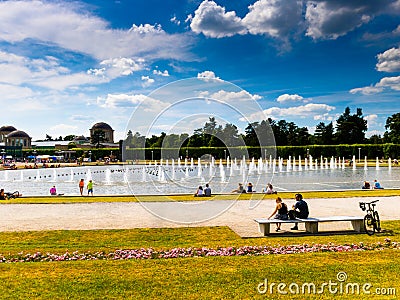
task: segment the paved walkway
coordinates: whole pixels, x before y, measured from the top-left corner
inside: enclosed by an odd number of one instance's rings
[[[209,201],[194,203],[177,202],[137,203],[89,203],[67,204],[18,204],[0,205],[0,231],[73,230],[104,229],[155,228],[162,227],[227,226],[228,226],[241,236],[246,237],[260,236],[257,225],[254,221],[255,218],[268,217],[275,208],[275,200],[263,200],[258,202],[244,201]],[[348,215],[361,216],[365,214],[359,207],[358,202],[375,200],[375,198],[335,198],[333,199],[304,199],[310,204],[310,217],[317,217],[339,215]],[[394,197],[381,197],[377,207],[382,220],[391,220],[400,219],[400,196]],[[334,229],[350,229],[351,225],[345,222],[330,224],[320,224],[321,230]],[[286,224],[281,228],[289,230],[290,224]],[[294,201],[286,201],[289,207],[293,205]]]

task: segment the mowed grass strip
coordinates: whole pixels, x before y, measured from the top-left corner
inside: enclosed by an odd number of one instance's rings
[[[135,195],[97,196],[57,196],[35,197],[24,197],[7,200],[1,200],[0,204],[47,204],[82,203],[105,202],[157,202],[180,201],[197,201],[232,200],[251,200],[274,199],[278,196],[284,199],[293,199],[295,192],[280,192],[277,194],[270,195],[258,193],[232,194],[219,194],[212,197],[195,197],[191,194],[179,195]],[[306,199],[315,198],[336,198],[359,197],[377,197],[400,196],[400,189],[384,189],[382,190],[355,190],[333,191],[307,191],[301,192]]]
[[[0,265],[0,277],[2,281],[0,292],[0,299],[289,299],[331,299],[336,296],[342,299],[396,299],[394,295],[384,296],[368,295],[362,294],[358,295],[342,293],[337,288],[336,293],[330,293],[327,287],[319,295],[307,290],[298,294],[290,294],[288,287],[292,282],[301,288],[303,283],[314,283],[317,291],[321,291],[321,286],[330,282],[339,283],[336,276],[340,272],[347,272],[347,283],[356,283],[361,286],[365,283],[371,283],[370,293],[375,293],[376,288],[395,288],[397,293],[400,287],[398,279],[400,259],[399,250],[384,250],[382,251],[339,253],[323,253],[237,257],[214,257],[118,261],[85,261],[5,264]],[[286,283],[286,291],[290,295],[280,295],[277,290],[277,283]],[[265,294],[260,294],[256,287],[267,281],[268,288]],[[275,283],[274,288],[270,290],[270,283]]]

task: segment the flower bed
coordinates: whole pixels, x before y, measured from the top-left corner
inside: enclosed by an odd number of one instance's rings
[[[31,254],[18,253],[18,255],[10,256],[0,255],[0,263],[31,262],[71,261],[98,260],[118,260],[141,259],[161,259],[216,256],[244,256],[279,255],[302,253],[331,252],[371,251],[389,249],[400,249],[400,243],[391,241],[390,239],[386,238],[383,243],[380,242],[368,244],[362,242],[355,244],[336,245],[332,243],[324,244],[316,244],[310,245],[306,244],[298,245],[278,246],[274,247],[270,246],[253,246],[233,247],[219,248],[215,249],[209,248],[175,248],[167,250],[161,250],[157,251],[151,248],[115,250],[114,252],[106,253],[102,251],[91,253],[67,252],[63,254],[44,253],[38,252]]]

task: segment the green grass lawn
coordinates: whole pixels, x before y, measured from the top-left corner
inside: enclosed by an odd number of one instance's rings
[[[147,195],[135,196],[131,195],[121,196],[96,196],[92,197],[86,196],[63,196],[27,197],[23,197],[4,201],[0,201],[1,204],[39,204],[67,203],[110,202],[126,202],[149,201],[198,201],[221,200],[245,200],[274,199],[279,196],[283,199],[293,199],[294,192],[279,192],[278,195],[269,195],[257,193],[251,194],[228,194],[216,195],[212,197],[195,197],[191,194],[183,195],[171,195],[161,196]],[[356,190],[334,191],[310,191],[302,192],[305,199],[315,198],[333,198],[356,197],[375,197],[400,196],[400,189],[384,189],[382,190]]]
[[[334,296],[326,288],[324,293],[316,295],[301,294],[295,295],[279,295],[275,287],[271,293],[260,294],[257,290],[258,285],[267,279],[268,283],[278,283],[293,284],[314,283],[317,287],[328,281],[339,283],[336,277],[339,272],[347,272],[347,283],[372,283],[371,292],[375,292],[377,288],[395,288],[399,294],[400,255],[399,250],[386,249],[382,251],[319,253],[256,256],[183,258],[144,260],[47,262],[15,263],[0,264],[0,299],[290,299],[330,299]],[[117,249],[151,248],[158,249],[171,249],[177,247],[208,247],[212,248],[234,246],[257,245],[286,245],[319,243],[324,244],[331,242],[338,244],[383,242],[386,237],[396,242],[400,234],[400,221],[382,221],[383,232],[370,237],[364,234],[353,234],[326,236],[270,237],[243,239],[226,227],[174,228],[115,230],[74,231],[6,232],[0,232],[0,252],[4,255],[15,255],[19,253],[49,252],[62,254],[66,251],[92,252],[101,251],[110,252]],[[393,295],[382,296],[361,294],[355,298],[364,299],[395,299]],[[350,294],[335,295],[344,299],[354,299],[356,295]]]

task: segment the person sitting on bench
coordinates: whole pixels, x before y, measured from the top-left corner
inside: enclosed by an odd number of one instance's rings
[[[297,218],[304,219],[308,218],[309,212],[308,206],[306,202],[303,200],[303,196],[299,193],[295,195],[296,202],[294,206],[293,204],[292,210],[289,211],[289,217],[292,221],[293,220]],[[296,223],[295,226],[290,229],[294,230],[298,230],[298,227]]]
[[[284,203],[283,203],[281,198],[277,196],[276,201],[276,205],[275,209],[268,219],[270,219],[274,216],[275,219],[284,220],[288,220],[288,212],[287,205]],[[276,229],[277,233],[280,229],[282,223],[276,223],[277,227]]]

